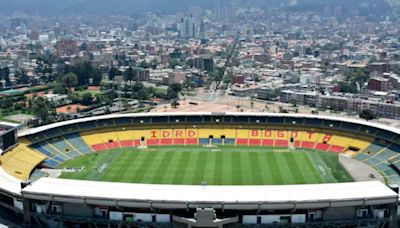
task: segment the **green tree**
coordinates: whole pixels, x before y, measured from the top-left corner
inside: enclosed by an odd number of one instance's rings
[[[352,76],[353,76],[354,81],[361,83],[364,83],[368,81],[370,77],[369,76],[364,70],[359,69],[355,72],[354,72]]]
[[[169,66],[172,70],[173,69],[177,66],[181,66],[184,64],[178,59],[170,59],[169,62]]]
[[[90,79],[92,79],[92,84],[95,85],[100,85],[100,84],[102,80],[102,71],[98,68],[93,67],[89,61],[82,61],[84,62],[79,62],[73,66],[72,67],[67,65],[65,67],[64,72],[72,72],[76,74],[78,78],[78,86],[84,86],[89,85]]]
[[[25,71],[21,70],[22,71],[17,71],[15,75],[15,77],[18,79],[16,80],[18,84],[28,84],[30,82],[30,78],[27,75]]]
[[[13,101],[9,98],[3,98],[5,99],[1,99],[0,102],[0,107],[3,109],[8,109],[12,107],[13,103]]]
[[[132,91],[131,98],[141,100],[148,100],[150,97],[150,93],[148,88],[144,87],[143,83],[139,82],[136,82],[132,87]]]
[[[95,68],[91,77],[93,82],[92,83],[92,84],[97,86],[100,85],[103,77],[102,78],[103,73],[101,69],[97,68]]]
[[[62,86],[63,86],[68,89],[69,92],[71,92],[71,89],[76,86],[78,85],[78,76],[74,73],[68,73],[61,78],[61,82]]]
[[[112,90],[106,94],[97,94],[96,93],[95,98],[94,100],[96,104],[100,104],[107,105],[105,104],[109,105],[112,104],[112,101],[114,98],[115,97],[111,98],[108,96],[115,96],[115,92],[116,91]]]
[[[369,120],[371,120],[376,119],[376,115],[374,114],[372,110],[368,109],[365,109],[361,111],[359,115],[359,117],[368,121]]]
[[[348,83],[344,82],[340,82],[339,84],[340,88],[340,92],[349,93],[357,93],[358,91],[357,92],[357,87],[355,83],[353,82]]]
[[[146,88],[141,89],[143,90],[138,91],[137,96],[136,98],[142,101],[143,100],[148,100],[150,98],[150,94]]]
[[[32,111],[34,115],[35,115],[45,123],[47,123],[50,121],[51,117],[55,112],[55,110],[52,106],[50,102],[46,99],[42,97],[38,97],[34,99],[32,105]]]
[[[82,95],[81,103],[84,105],[92,105],[93,103],[93,97],[91,93],[89,92],[87,92]]]
[[[217,90],[219,89],[224,78],[225,73],[226,69],[225,67],[218,67],[217,69],[212,72],[209,76],[212,82],[215,82],[215,90]]]
[[[10,81],[9,74],[10,76],[10,69],[8,67],[4,67],[6,68],[0,69],[0,80],[4,80],[5,81],[5,85],[8,86],[11,84]]]
[[[166,99],[178,99],[179,97],[180,92],[181,94],[182,89],[182,85],[178,84],[173,84],[169,86],[167,92]]]
[[[178,101],[176,99],[172,101],[171,106],[172,108],[176,108],[180,105]]]
[[[109,90],[107,94],[107,97],[106,101],[109,106],[112,102],[117,96],[116,90],[113,88]]]
[[[39,56],[36,61],[36,66],[35,71],[38,76],[45,81],[48,82],[54,81],[54,76],[52,65],[52,60],[44,57],[45,56]]]
[[[91,62],[85,61],[83,62],[79,62],[72,67],[72,72],[76,74],[78,78],[78,85],[80,86],[84,86],[89,84],[89,79],[93,73],[93,68],[90,63]]]
[[[70,93],[69,92],[68,97],[72,102],[73,103],[79,103],[80,101],[79,95],[76,93]]]
[[[124,80],[130,82],[135,80],[134,75],[135,77],[134,73],[133,69],[134,68],[130,67],[124,72]]]
[[[109,80],[114,80],[115,76],[119,75],[120,73],[118,69],[112,66],[109,71],[108,73],[109,77]]]
[[[66,94],[68,90],[63,86],[59,83],[57,83],[54,87],[53,89],[53,93],[58,94]]]
[[[17,102],[19,103],[15,103],[14,105],[14,109],[17,110],[22,110],[24,107],[23,103]]]

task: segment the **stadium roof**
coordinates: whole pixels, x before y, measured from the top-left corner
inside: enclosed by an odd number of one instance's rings
[[[255,205],[264,204],[290,204],[289,208],[302,203],[319,203],[328,206],[363,205],[389,203],[396,203],[398,195],[393,191],[382,183],[378,181],[328,184],[292,185],[270,186],[205,186],[134,184],[58,179],[56,178],[42,178],[21,190],[24,197],[36,199],[50,199],[67,202],[76,202],[82,199],[82,203],[92,200],[96,200],[104,205],[109,205],[108,202],[115,206],[115,202],[150,202],[154,204],[163,203],[179,204],[184,205],[188,202],[192,203],[205,204],[222,204],[226,205],[233,204],[251,204]]]
[[[0,121],[0,126],[5,127],[11,128],[15,128],[20,126],[20,124],[13,123],[9,122]]]
[[[21,191],[21,181],[14,177],[10,175],[6,172],[0,167],[0,189],[1,189],[11,194],[20,195]]]
[[[50,129],[64,126],[73,124],[86,122],[91,121],[107,119],[113,118],[132,117],[141,117],[164,116],[197,116],[220,115],[243,116],[249,116],[272,117],[289,117],[306,118],[326,120],[340,121],[358,124],[374,127],[387,130],[395,133],[400,135],[400,129],[393,127],[377,123],[370,122],[363,120],[355,119],[351,119],[346,117],[326,116],[321,115],[301,114],[270,113],[256,113],[234,112],[219,112],[215,113],[211,112],[174,112],[170,113],[143,113],[135,114],[131,113],[127,114],[115,114],[99,116],[77,119],[66,121],[56,123],[35,128],[22,130],[19,133],[19,137],[33,134],[44,131]]]

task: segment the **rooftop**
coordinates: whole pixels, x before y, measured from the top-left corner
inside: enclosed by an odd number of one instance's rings
[[[220,203],[270,203],[313,202],[321,202],[363,200],[367,199],[372,200],[391,200],[396,202],[398,197],[396,193],[379,181],[326,184],[263,186],[208,186],[166,185],[134,184],[73,180],[69,180],[53,178],[42,178],[21,190],[23,194],[36,195],[47,195],[53,197],[58,197],[69,196],[73,198],[91,198],[102,199],[111,198],[118,201],[135,201],[170,202],[183,203],[187,202]]]

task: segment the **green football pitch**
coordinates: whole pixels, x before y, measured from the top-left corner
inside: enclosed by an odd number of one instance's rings
[[[338,161],[338,155],[333,153],[302,149],[290,150],[283,148],[247,147],[220,146],[215,148],[195,146],[171,146],[169,147],[150,147],[146,149],[127,148],[123,149],[117,149],[99,153],[94,153],[78,157],[63,164],[58,168],[76,168],[74,172],[62,172],[61,178],[87,180],[136,183],[167,184],[206,185],[274,185],[349,182],[353,181],[351,177]]]

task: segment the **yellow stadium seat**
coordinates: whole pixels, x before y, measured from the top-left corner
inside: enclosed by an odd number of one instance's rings
[[[221,132],[220,132],[219,136],[220,136],[224,135],[226,139],[227,138],[236,138],[236,134],[237,134],[235,129],[225,129]]]
[[[115,132],[117,138],[122,141],[127,140],[133,140],[135,137],[135,131],[133,130],[128,130],[124,131],[119,131]]]
[[[235,138],[236,136],[236,134],[235,129],[225,129],[217,128],[219,129],[213,128],[207,128],[205,129],[199,129],[199,138],[209,138],[210,134],[211,135],[215,138],[220,138],[223,136],[225,136],[225,138]]]
[[[115,133],[113,132],[107,132],[98,134],[101,138],[102,137],[104,142],[117,141],[118,141],[118,139]]]
[[[135,130],[134,135],[134,139],[137,140],[141,140],[142,136],[143,137],[146,139],[148,139],[150,137],[150,133],[148,133],[152,130]]]
[[[84,140],[86,144],[91,145],[102,144],[104,143],[104,139],[97,133],[93,133],[95,134],[85,134],[81,135],[82,139]]]
[[[370,141],[354,139],[353,138],[349,144],[349,146],[357,148],[361,149],[359,150],[361,151],[365,150],[372,142],[372,140]]]
[[[333,135],[329,142],[329,144],[334,145],[341,146],[345,148],[348,148],[350,144],[352,141],[352,139],[347,137],[335,135]]]
[[[248,138],[249,136],[249,130],[247,129],[237,129],[236,132],[236,138]]]
[[[321,134],[317,132],[307,131],[299,131],[297,135],[297,136],[296,140],[298,141],[315,142],[319,139]]]
[[[10,151],[0,157],[1,166],[6,172],[15,177],[21,180],[25,181],[29,179],[29,175],[36,166],[46,159],[46,156],[29,148],[22,144],[20,144],[14,148]]]
[[[213,129],[207,128],[200,128],[198,131],[199,138],[209,138],[210,135],[212,135],[211,130]]]

